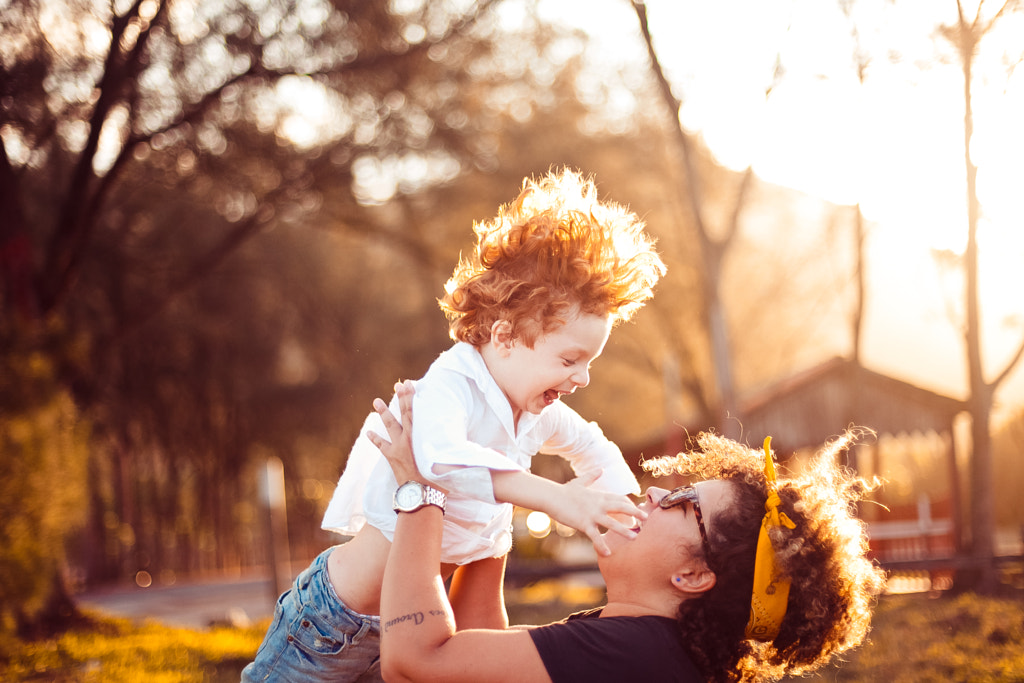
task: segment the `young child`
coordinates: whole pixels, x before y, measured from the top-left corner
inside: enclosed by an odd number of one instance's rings
[[[440,303],[449,320],[454,346],[441,354],[415,386],[413,440],[419,470],[449,496],[428,488],[423,503],[445,506],[442,558],[446,578],[460,568],[451,585],[454,604],[459,581],[484,580],[496,584],[493,603],[456,608],[460,627],[508,625],[499,589],[506,554],[510,548],[513,504],[542,512],[589,535],[598,553],[608,553],[599,526],[632,537],[630,517],[644,516],[626,496],[639,494],[639,485],[614,442],[558,399],[588,385],[590,364],[601,354],[614,323],[628,319],[649,299],[664,267],[638,216],[616,204],[598,201],[593,182],[568,169],[525,181],[517,200],[500,208],[494,221],[473,226],[478,240],[472,258],[460,260]],[[243,671],[242,680],[379,681],[379,605],[383,574],[395,528],[399,483],[371,439],[387,432],[377,412],[370,413],[358,437],[323,520],[323,527],[354,538],[321,554],[280,599],[272,623],[253,663]],[[565,485],[529,473],[530,460],[538,451],[560,456],[569,462],[578,478]],[[390,407],[398,415],[397,398]]]

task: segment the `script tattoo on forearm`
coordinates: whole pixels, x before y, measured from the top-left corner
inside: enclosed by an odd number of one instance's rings
[[[423,611],[418,611],[399,616],[384,623],[384,631],[386,632],[393,626],[402,623],[410,623],[417,626],[423,623],[424,617]],[[446,613],[441,610],[431,610],[426,611],[429,616],[442,616]]]

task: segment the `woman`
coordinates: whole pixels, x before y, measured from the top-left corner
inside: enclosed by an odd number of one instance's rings
[[[426,484],[415,467],[409,442],[412,384],[398,387],[403,422],[396,421],[379,399],[374,405],[384,420],[391,442],[375,435],[373,441],[392,465],[398,482],[415,482],[400,488],[395,505],[401,512],[386,571],[381,605],[382,668],[388,681],[624,681],[658,679],[681,681],[775,680],[784,674],[806,672],[860,643],[868,630],[872,600],[882,590],[883,574],[865,557],[866,543],[862,525],[852,516],[853,504],[870,488],[866,482],[849,476],[836,465],[836,456],[855,436],[849,433],[820,454],[802,477],[776,482],[767,439],[764,456],[727,439],[706,434],[697,439],[702,452],[647,462],[644,467],[661,474],[673,472],[702,478],[697,484],[669,491],[651,487],[639,509],[647,516],[636,525],[634,539],[608,535],[609,555],[597,558],[607,589],[606,606],[545,627],[458,630],[438,570],[443,503],[404,500]],[[476,581],[475,598],[487,603],[499,588],[491,578]],[[463,599],[475,594],[463,588]]]

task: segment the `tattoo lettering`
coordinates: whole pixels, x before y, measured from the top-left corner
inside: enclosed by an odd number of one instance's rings
[[[383,624],[384,631],[386,632],[393,626],[401,623],[410,622],[415,625],[420,625],[424,619],[424,613],[420,611],[394,618],[388,621]],[[442,610],[431,609],[426,612],[431,616],[444,616],[445,612]]]
[[[384,625],[385,632],[388,631],[390,627],[405,622],[411,622],[416,625],[421,624],[424,618],[423,612],[414,612],[414,613],[403,615],[387,621]]]

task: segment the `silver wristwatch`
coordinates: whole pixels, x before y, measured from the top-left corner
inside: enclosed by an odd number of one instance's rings
[[[394,494],[393,503],[395,512],[413,512],[427,505],[434,505],[438,507],[444,512],[446,505],[446,495],[440,491],[416,481],[408,481],[397,488]]]

